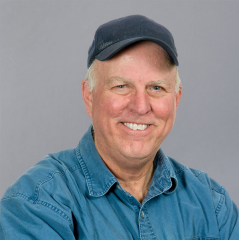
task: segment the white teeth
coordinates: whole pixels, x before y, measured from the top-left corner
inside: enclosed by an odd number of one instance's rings
[[[144,130],[150,125],[142,124],[138,124],[140,125],[133,123],[123,123],[124,125],[133,130]]]

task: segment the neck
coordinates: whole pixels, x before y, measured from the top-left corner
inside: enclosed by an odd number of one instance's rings
[[[151,164],[151,165],[147,171],[143,173],[139,173],[139,175],[129,175],[125,176],[121,175],[121,176],[117,178],[124,190],[125,190],[131,194],[141,203],[142,203],[148,191],[153,175],[153,164]],[[124,177],[126,178],[122,178],[122,176]]]
[[[93,132],[93,137],[97,151],[108,168],[114,175],[116,177],[123,188],[125,190],[135,197],[141,204],[148,191],[153,175],[154,168],[153,167],[153,161],[155,156],[152,152],[152,155],[146,158],[138,159],[129,159],[124,157],[118,158],[120,157],[115,155],[110,157],[109,154],[104,154],[104,151],[100,151],[101,148],[99,148],[95,140],[95,136]]]
[[[113,173],[120,183],[123,189],[130,193],[132,195],[133,195],[141,204],[144,199],[148,191],[153,175],[153,160],[143,166],[143,168],[137,169],[128,169],[117,166],[111,163],[113,162],[108,162],[108,163],[104,161],[107,166],[112,173]]]

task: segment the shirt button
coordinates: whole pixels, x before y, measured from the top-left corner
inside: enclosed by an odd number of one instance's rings
[[[142,218],[144,218],[144,212],[142,210]]]
[[[117,186],[120,191],[121,189],[121,188],[118,184]]]

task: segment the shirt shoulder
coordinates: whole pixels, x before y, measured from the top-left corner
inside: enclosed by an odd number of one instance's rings
[[[171,158],[168,159],[171,163],[177,177],[178,181],[187,181],[187,183],[193,185],[198,186],[202,186],[202,188],[208,188],[210,191],[215,207],[216,213],[221,209],[218,207],[221,200],[224,196],[226,192],[225,188],[223,187],[218,183],[214,180],[209,177],[208,174],[203,171],[191,168],[188,167],[182,164]]]
[[[216,217],[221,238],[222,239],[238,239],[239,233],[239,211],[237,207],[230,197],[226,189],[214,180],[208,176],[205,172],[187,167],[173,159],[169,158],[170,163],[171,163],[182,191],[191,191],[199,197],[203,201],[207,198],[207,206],[214,206],[213,211]]]
[[[42,160],[28,170],[17,180],[8,188],[2,199],[2,200],[18,196],[30,201],[36,201],[40,196],[40,190],[46,186],[48,191],[57,188],[57,186],[67,184],[69,181],[69,177],[72,182],[71,173],[77,170],[81,172],[81,168],[76,156],[74,148],[54,153],[48,155]]]
[[[73,239],[74,223],[72,216],[72,209],[74,209],[74,200],[76,195],[83,196],[81,191],[83,187],[79,188],[80,185],[85,186],[84,181],[84,177],[76,156],[75,149],[69,149],[57,153],[49,154],[41,161],[27,171],[14,183],[10,186],[1,200],[0,205],[0,239],[16,239],[16,235],[18,239]],[[40,231],[34,226],[39,226],[44,227],[44,231]],[[22,222],[25,224],[18,224]]]

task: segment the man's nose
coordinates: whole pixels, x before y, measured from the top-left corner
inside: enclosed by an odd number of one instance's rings
[[[131,111],[136,113],[140,115],[144,115],[148,113],[151,109],[150,99],[147,93],[143,91],[141,92],[137,91],[133,94],[132,94],[129,105],[129,107]]]

